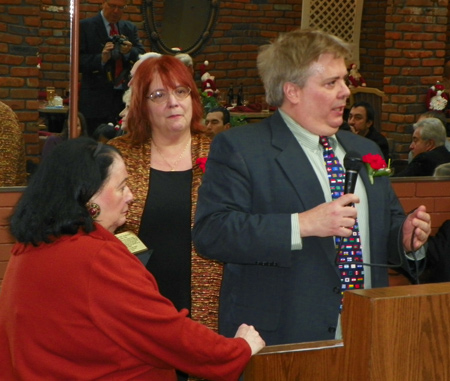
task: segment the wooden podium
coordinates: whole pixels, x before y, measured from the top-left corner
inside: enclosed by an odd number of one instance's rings
[[[380,381],[450,380],[450,283],[441,283],[409,286],[404,286],[345,292],[344,297],[344,305],[342,317],[343,340],[324,341],[286,345],[268,346],[252,358],[244,373],[244,381],[345,381],[349,380]]]

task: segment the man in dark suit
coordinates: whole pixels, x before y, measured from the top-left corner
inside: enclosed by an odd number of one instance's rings
[[[139,54],[146,53],[138,35],[138,30],[131,22],[120,20],[127,5],[127,0],[109,0],[103,2],[101,13],[91,18],[85,19],[80,22],[80,71],[82,75],[79,104],[79,108],[85,117],[88,124],[88,128],[91,135],[97,126],[103,123],[116,122],[119,114],[124,107],[122,99],[123,93],[127,88],[128,74],[133,64],[138,60]],[[122,42],[114,44],[113,38]]]
[[[436,118],[426,118],[417,122],[414,126],[414,130],[410,150],[412,153],[412,161],[400,172],[393,175],[400,177],[425,176],[432,176],[436,167],[442,164],[450,162],[450,153],[445,146],[446,138],[446,131],[444,126],[440,120]]]
[[[350,110],[348,118],[348,123],[352,132],[369,139],[375,142],[380,148],[387,163],[389,159],[389,145],[386,137],[376,130],[374,126],[375,111],[372,106],[367,102],[362,101],[354,103]]]
[[[219,329],[222,334],[232,337],[234,328],[243,322],[256,326],[268,345],[336,338],[341,299],[341,278],[336,261],[334,236],[349,237],[358,215],[364,261],[375,264],[400,263],[408,272],[412,266],[407,253],[422,246],[430,233],[430,217],[422,205],[406,217],[387,177],[375,177],[373,186],[364,167],[360,172],[355,191],[331,201],[330,186],[319,136],[329,137],[341,162],[348,150],[355,150],[362,155],[381,153],[376,143],[347,131],[337,131],[342,123],[346,100],[351,95],[345,81],[347,74],[345,59],[350,53],[348,45],[340,39],[319,31],[297,30],[283,35],[273,44],[262,47],[258,57],[258,69],[265,87],[268,102],[280,109],[261,123],[234,128],[217,135],[212,143],[199,196],[192,238],[200,254],[225,263],[219,313]],[[364,266],[366,288],[388,286],[387,268]],[[423,259],[423,252],[416,255]]]

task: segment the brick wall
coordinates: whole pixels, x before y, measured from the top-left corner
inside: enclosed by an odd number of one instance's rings
[[[404,158],[408,150],[410,135],[409,127],[419,113],[425,111],[424,101],[427,88],[438,79],[442,73],[444,62],[450,58],[450,50],[448,20],[448,0],[364,0],[361,34],[360,70],[370,87],[382,89],[386,94],[382,117],[382,130],[390,138],[394,139],[396,157]],[[69,82],[69,66],[70,62],[68,0],[44,0],[40,2],[25,0],[3,0],[0,7],[0,99],[11,105],[18,115],[25,134],[28,158],[37,160],[38,142],[36,134],[38,119],[37,91],[44,91],[46,86],[55,86],[59,95],[65,95]],[[221,1],[216,27],[206,47],[194,58],[197,69],[206,58],[210,61],[209,71],[215,76],[218,88],[225,92],[231,83],[236,86],[243,83],[251,102],[264,93],[256,68],[256,57],[259,47],[281,33],[301,26],[301,0],[237,0],[232,1]],[[136,24],[147,50],[153,49],[147,36],[141,8],[143,0],[129,0],[129,6],[124,16]],[[80,19],[91,16],[100,10],[102,0],[81,0]],[[42,61],[41,70],[36,69],[38,51]]]
[[[441,78],[446,60],[448,21],[448,1],[414,0],[397,1],[388,0],[386,10],[385,39],[384,82],[383,90],[387,94],[383,108],[382,127],[388,137],[393,138],[395,142],[394,151],[402,158],[406,158],[411,138],[409,126],[416,121],[418,115],[426,110],[425,103],[425,98],[428,88]]]
[[[216,78],[217,87],[224,92],[232,84],[235,88],[242,82],[250,102],[255,101],[260,96],[265,94],[256,69],[256,57],[260,46],[266,44],[281,33],[300,26],[301,14],[301,2],[289,0],[283,1],[264,0],[256,1],[241,0],[230,2],[221,2],[219,16],[216,28],[210,41],[202,53],[196,57],[197,65],[207,59],[210,63],[209,70]]]
[[[405,178],[397,178],[392,180],[393,188],[403,206],[406,213],[411,211],[420,205],[424,204],[431,216],[432,222],[432,234],[435,234],[437,230],[442,224],[446,220],[450,219],[450,181],[440,181],[428,177],[426,181],[414,182],[413,180]]]
[[[29,158],[36,155],[38,140],[36,134],[28,134],[34,130],[38,116],[37,108],[38,104],[37,99],[39,84],[39,71],[36,66],[38,47],[43,41],[39,36],[40,16],[40,9],[38,3],[25,0],[5,0],[0,3],[0,99],[12,107],[18,116],[21,127],[25,133],[25,139],[27,146],[26,153]]]
[[[360,47],[360,66],[361,72],[366,80],[368,86],[383,89],[385,38],[384,33],[386,21],[386,0],[364,0],[363,12],[361,24]]]

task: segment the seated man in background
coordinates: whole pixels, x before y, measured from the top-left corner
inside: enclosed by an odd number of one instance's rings
[[[209,136],[213,137],[219,133],[230,128],[231,127],[230,118],[230,113],[227,108],[221,107],[215,107],[210,110],[205,119],[206,132]]]
[[[21,186],[26,185],[27,177],[26,168],[24,139],[23,136],[22,131],[19,125],[17,116],[9,106],[1,102],[0,103],[0,126],[1,130],[0,139],[0,186]]]
[[[389,146],[386,137],[376,130],[374,126],[374,117],[375,113],[373,107],[369,103],[362,101],[354,103],[350,110],[348,119],[348,123],[352,132],[369,139],[375,142],[380,148],[386,162],[389,160]]]
[[[436,167],[441,164],[450,162],[450,152],[445,148],[446,135],[446,131],[444,126],[440,120],[436,118],[426,118],[414,124],[414,130],[412,140],[410,147],[413,157],[412,161],[408,164],[406,168],[394,176],[400,177],[423,176],[432,176]]]
[[[417,122],[427,118],[436,118],[440,120],[446,129],[446,134],[448,138],[449,134],[449,130],[447,126],[447,123],[445,113],[440,111],[435,110],[431,110],[423,113],[418,117]],[[450,143],[447,139],[445,142],[445,146],[449,152],[450,150]],[[413,154],[410,150],[408,157],[408,162],[411,162],[413,158]]]

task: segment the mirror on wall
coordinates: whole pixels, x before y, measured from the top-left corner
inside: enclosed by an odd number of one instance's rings
[[[212,34],[217,18],[219,6],[219,0],[191,0],[187,1],[171,0],[148,0],[143,2],[142,9],[144,16],[146,30],[152,45],[152,49],[164,54],[172,54],[176,51],[172,48],[178,48],[182,52],[194,56],[199,53]]]

